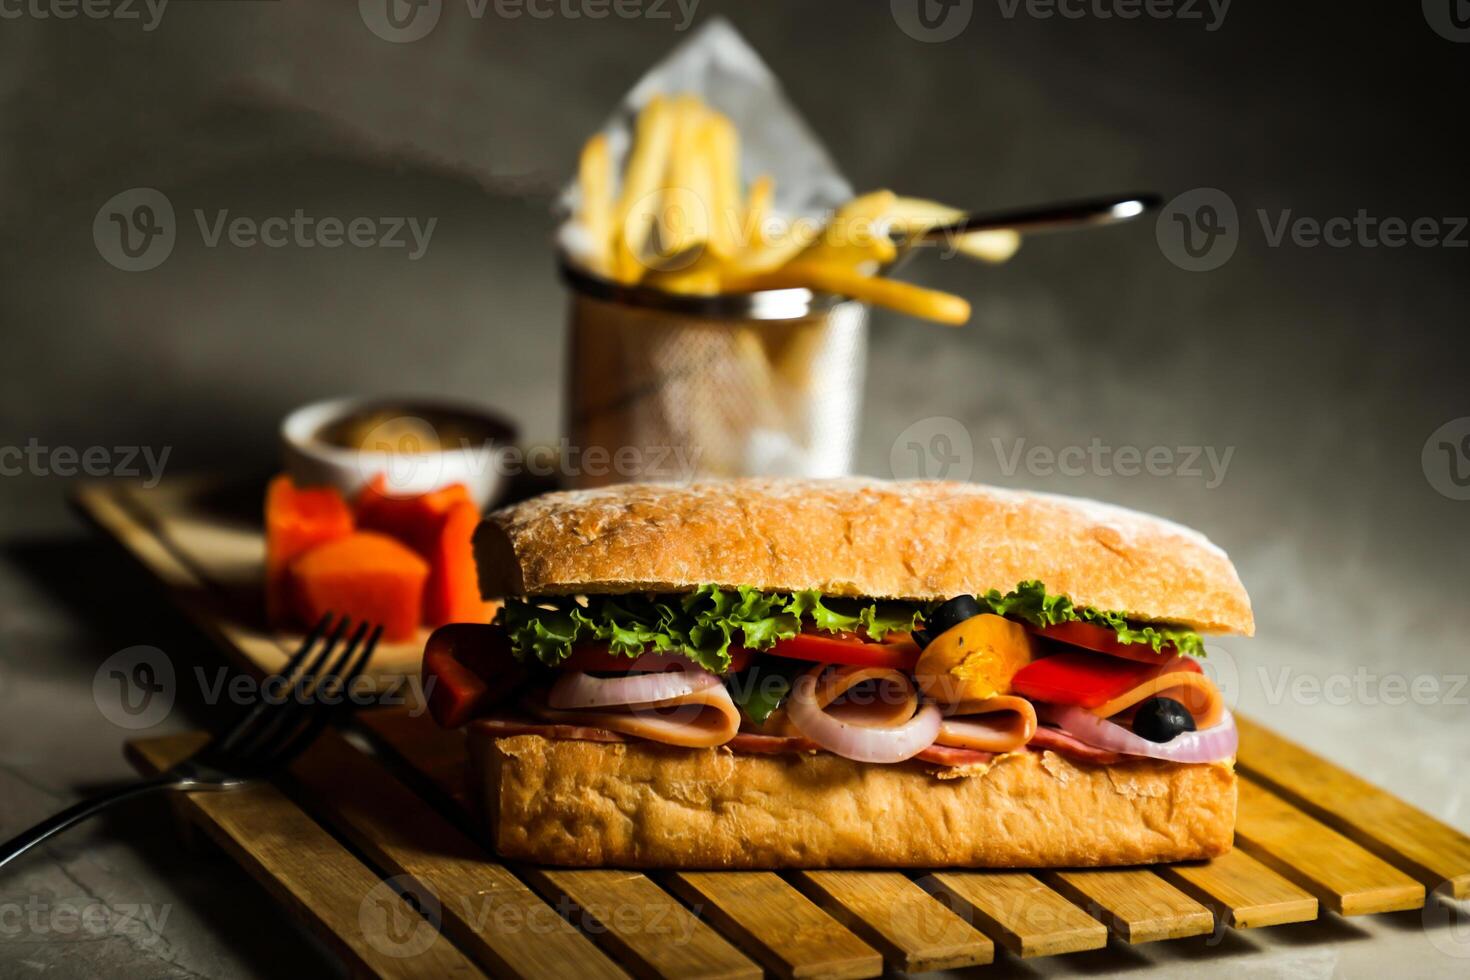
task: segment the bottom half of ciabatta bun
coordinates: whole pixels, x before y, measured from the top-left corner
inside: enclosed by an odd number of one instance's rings
[[[648,743],[603,743],[521,735],[501,737],[470,728],[471,798],[478,800],[493,848],[505,858],[562,866],[650,868],[815,868],[1072,867],[1143,864],[1215,857],[1231,848],[1236,806],[1236,774],[1229,763],[1183,765],[1142,759],[1102,765],[1075,762],[1050,751],[1023,751],[997,758],[987,769],[944,780],[924,764],[869,765],[826,753],[744,754],[720,748],[694,750]]]

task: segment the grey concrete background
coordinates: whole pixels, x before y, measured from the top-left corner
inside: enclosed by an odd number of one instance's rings
[[[1102,17],[1117,5],[1069,6],[1082,17],[1041,17],[997,0],[952,8],[971,17],[952,40],[928,44],[904,32],[891,4],[702,3],[694,20],[725,11],[763,54],[858,187],[887,186],[979,209],[1128,189],[1221,189],[1239,212],[1234,256],[1212,272],[1187,272],[1168,260],[1151,220],[1120,229],[1034,239],[1004,268],[924,260],[911,275],[970,297],[976,317],[957,331],[876,315],[859,469],[885,476],[900,432],[965,431],[972,479],[1093,496],[1169,516],[1204,530],[1234,556],[1258,609],[1258,639],[1225,642],[1212,660],[1242,709],[1467,830],[1466,548],[1470,503],[1442,495],[1451,459],[1423,448],[1440,425],[1470,415],[1465,382],[1466,232],[1457,247],[1273,244],[1260,218],[1435,218],[1444,234],[1469,212],[1458,142],[1470,47],[1436,34],[1437,6],[1232,3],[1222,18]],[[56,17],[64,4],[31,0],[0,19],[0,327],[6,343],[0,446],[166,448],[168,474],[269,466],[278,417],[306,399],[348,392],[442,393],[481,400],[515,417],[531,441],[557,436],[564,304],[549,261],[549,202],[584,137],[646,66],[680,39],[682,14],[601,19],[527,16],[445,0],[435,29],[416,43],[385,42],[351,4],[173,2],[158,21]],[[115,649],[150,642],[184,664],[210,655],[112,551],[93,542],[64,507],[67,480],[31,467],[0,480],[0,833],[11,831],[124,772],[120,732],[100,716],[88,693],[96,666]],[[103,936],[0,923],[0,975],[247,976],[332,967],[229,862],[180,852],[163,809],[139,808],[80,832],[0,876],[0,909],[100,903],[116,926]],[[1463,973],[1463,909],[1460,933],[1408,915],[1079,958],[1036,969],[1104,973],[1148,966],[1294,976]],[[438,219],[427,253],[411,262],[403,250],[206,247],[191,212],[289,216],[297,208],[316,216]],[[138,186],[161,189],[181,217],[175,251],[153,271],[124,273],[105,262],[92,239],[93,216],[112,195]],[[1231,454],[1224,475],[1064,473],[1004,461],[1019,445],[1055,451],[1098,444]],[[158,931],[124,911],[137,904],[170,912]],[[166,727],[199,725],[203,714],[184,703]]]

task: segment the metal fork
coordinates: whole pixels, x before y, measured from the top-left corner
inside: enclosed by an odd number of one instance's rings
[[[333,614],[328,613],[315,625],[281,671],[262,682],[260,696],[226,732],[189,757],[159,775],[128,784],[69,807],[0,846],[0,867],[52,836],[117,803],[160,790],[208,791],[233,789],[285,766],[312,743],[347,700],[348,688],[360,677],[382,634],[382,627],[361,622],[338,652],[351,622],[344,616],[332,627]],[[274,681],[281,694],[266,700]]]

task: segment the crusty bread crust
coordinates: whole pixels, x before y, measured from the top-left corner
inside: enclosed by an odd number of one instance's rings
[[[922,764],[868,765],[826,753],[770,755],[741,754],[722,748],[692,750],[649,743],[607,743],[543,738],[536,735],[498,737],[470,726],[471,795],[480,801],[490,841],[502,857],[563,866],[653,868],[990,867],[1072,867],[1140,864],[1215,857],[1231,848],[1236,805],[1236,779],[1230,764],[1182,765],[1140,760],[1100,766],[1074,763],[1056,753],[1024,751],[1000,758],[986,770],[944,780]]]
[[[1179,623],[1201,631],[1252,634],[1254,625],[1248,597],[1227,555],[1198,532],[1161,519],[1089,500],[950,482],[894,482],[858,480],[747,479],[680,486],[641,484],[547,494],[493,513],[477,529],[475,545],[482,592],[486,597],[691,590],[701,584],[748,585],[771,591],[816,589],[828,595],[930,600],[997,589],[1008,592],[1023,580],[1038,579],[1075,602],[1149,621]]]

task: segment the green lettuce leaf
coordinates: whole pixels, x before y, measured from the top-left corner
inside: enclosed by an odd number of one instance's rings
[[[677,653],[718,674],[728,671],[732,644],[764,651],[808,626],[827,631],[860,632],[874,638],[915,629],[935,603],[826,597],[812,590],[778,594],[744,586],[729,588],[706,585],[684,595],[633,595],[544,598],[506,601],[495,621],[506,629],[515,653],[553,667],[567,658],[577,642],[605,642],[612,653],[632,659],[646,652]],[[996,589],[976,598],[984,610],[1042,627],[1077,621],[1112,629],[1122,643],[1144,643],[1157,652],[1170,642],[1182,653],[1204,657],[1203,641],[1195,632],[1170,626],[1135,624],[1121,613],[1076,606],[1067,596],[1051,595],[1039,581],[1026,581],[1004,595]]]
[[[763,651],[800,632],[804,622],[829,631],[863,631],[874,636],[913,629],[925,610],[924,604],[887,601],[828,599],[813,591],[775,594],[744,586],[728,589],[708,584],[686,595],[556,597],[505,603],[496,621],[506,629],[515,652],[552,666],[568,658],[575,642],[605,641],[613,654],[634,658],[648,651],[681,653],[705,668],[722,674],[728,669],[732,644]]]
[[[761,657],[747,669],[729,678],[727,683],[732,699],[747,718],[759,725],[764,725],[774,711],[787,697],[797,675],[811,668],[811,663],[775,656]]]
[[[1123,613],[1098,610],[1091,607],[1077,606],[1066,596],[1049,594],[1043,583],[1035,580],[1021,582],[1012,592],[1002,594],[997,589],[976,597],[982,608],[997,614],[1024,621],[1038,627],[1046,627],[1071,622],[1082,622],[1113,630],[1121,643],[1143,643],[1158,653],[1166,644],[1173,644],[1180,653],[1203,658],[1206,654],[1203,639],[1196,633],[1185,628],[1160,625],[1139,625],[1129,621]]]

